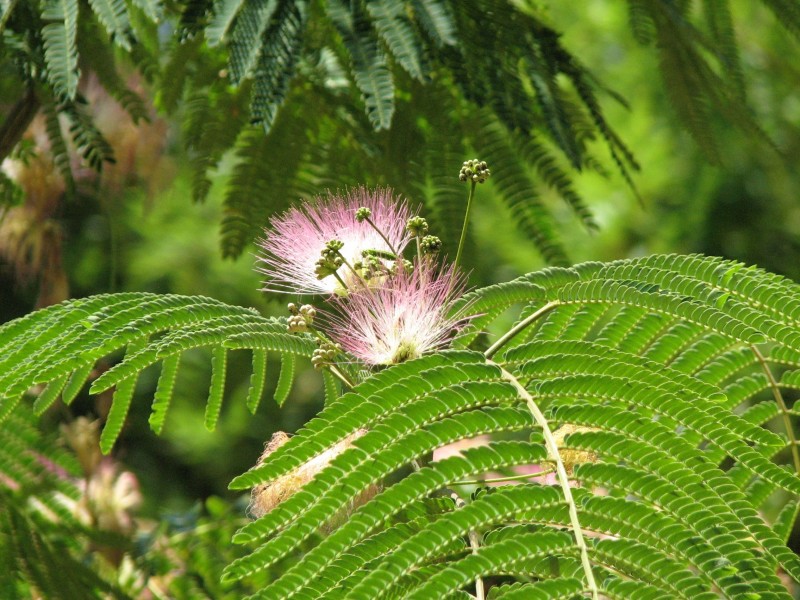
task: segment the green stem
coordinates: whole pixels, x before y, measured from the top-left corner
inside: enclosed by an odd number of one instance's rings
[[[507,343],[520,332],[532,323],[552,310],[559,305],[559,301],[551,301],[535,312],[518,323],[496,341],[489,349],[484,352],[484,356],[489,360]]]
[[[344,281],[338,273],[338,272],[334,271],[332,274],[342,286],[345,291],[350,290]]]
[[[471,182],[471,186],[467,202],[467,209],[466,207],[464,222],[460,239],[456,257],[454,262],[454,266],[458,266],[465,242],[473,196],[477,184],[473,181]]]
[[[348,377],[333,364],[327,364],[328,367],[332,374],[338,378],[350,388],[352,389],[355,385]],[[321,332],[311,325],[307,325],[307,331],[317,337],[322,342],[327,343],[331,341]]]
[[[356,386],[343,372],[338,369],[335,365],[329,364],[328,367],[332,374],[333,374],[337,377],[351,389]]]
[[[536,478],[550,474],[554,472],[555,468],[551,468],[534,473],[523,474],[512,476],[497,478],[474,480],[465,480],[453,482],[451,485],[480,485],[494,483],[499,483]]]
[[[472,550],[472,554],[476,554],[480,546],[480,541],[477,532],[474,530],[470,530],[468,534],[470,545]],[[485,600],[485,591],[483,581],[481,577],[477,577],[475,582],[476,590],[476,600]],[[451,492],[449,497],[454,501],[456,509],[460,509],[466,506],[466,502],[455,492]]]
[[[575,502],[572,495],[568,476],[559,452],[557,444],[546,418],[539,408],[531,394],[525,389],[513,375],[498,364],[487,359],[487,363],[500,368],[502,378],[511,384],[516,390],[520,397],[524,399],[535,421],[542,429],[546,447],[551,460],[555,462],[557,477],[567,504],[572,528],[576,544],[580,550],[581,561],[588,588],[591,593],[593,600],[599,600],[599,591],[592,570],[588,555],[588,549],[582,531]]]
[[[401,258],[396,250],[388,239],[384,234],[374,223],[368,216],[365,220],[369,223],[372,228],[377,232],[387,245],[390,250],[395,256],[396,260]]]
[[[800,452],[791,421],[789,410],[781,393],[779,385],[769,367],[766,360],[759,350],[755,345],[749,345],[761,366],[768,380],[775,400],[781,412],[783,422],[790,444],[796,474],[800,474]]]
[[[468,535],[473,554],[477,554],[480,547],[480,541],[477,532],[474,530],[470,530]],[[483,580],[481,577],[477,577],[475,582],[476,592],[476,600],[485,600],[485,590]]]
[[[345,266],[347,266],[349,269],[357,278],[361,283],[364,288],[368,288],[368,284],[358,272],[354,268],[344,256],[341,252],[337,250],[337,253],[342,260]],[[339,280],[341,283],[342,281],[340,278]]]

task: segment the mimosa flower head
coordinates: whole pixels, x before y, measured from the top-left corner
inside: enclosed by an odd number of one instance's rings
[[[338,309],[336,314],[329,317],[328,333],[345,350],[365,363],[373,365],[390,365],[410,360],[445,346],[472,316],[465,313],[449,314],[452,304],[465,290],[465,277],[453,267],[438,267],[430,259],[424,259],[411,267],[400,268],[379,287],[360,290],[334,302]]]
[[[263,265],[258,269],[268,277],[262,290],[275,292],[303,294],[339,294],[363,284],[363,280],[354,271],[364,259],[364,253],[372,251],[381,256],[390,256],[403,251],[412,236],[406,229],[406,223],[413,214],[407,203],[396,199],[389,188],[370,189],[359,187],[343,195],[333,194],[292,208],[271,220],[259,245],[265,252],[257,258]],[[359,214],[369,213],[369,219],[358,218],[356,213],[365,208]],[[391,266],[391,259],[382,259],[388,261],[387,268]]]

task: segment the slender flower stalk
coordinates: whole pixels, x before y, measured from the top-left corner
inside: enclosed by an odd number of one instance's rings
[[[347,297],[334,300],[337,310],[329,319],[328,331],[332,339],[340,344],[344,350],[367,364],[376,365],[391,365],[413,359],[446,345],[471,316],[464,313],[448,315],[451,304],[464,291],[465,279],[454,267],[438,267],[430,260],[422,259],[409,268],[399,269],[380,286],[369,290],[352,293]]]
[[[458,266],[466,239],[466,235],[470,216],[471,207],[477,183],[483,183],[490,177],[491,173],[485,161],[481,161],[477,159],[473,159],[464,162],[459,175],[459,180],[463,182],[470,182],[470,188],[462,231],[454,264]]]
[[[283,293],[308,294],[344,294],[364,285],[353,267],[362,260],[364,251],[375,251],[395,254],[403,251],[412,236],[404,227],[412,213],[407,203],[397,200],[389,188],[369,189],[361,187],[342,195],[333,194],[293,208],[271,220],[259,244],[264,253],[257,258],[262,263],[258,270],[268,276],[262,290]],[[334,240],[342,244],[338,250],[342,258],[342,265],[332,270],[319,271],[318,262],[329,244]],[[357,220],[356,211],[364,206],[370,210],[372,224]]]
[[[471,185],[468,198],[463,225],[456,256],[454,263],[456,266],[459,264],[463,248],[465,244],[472,202],[476,185],[476,182],[471,182]]]
[[[378,226],[371,220],[371,210],[367,207],[360,207],[356,212],[356,220],[360,222],[367,222],[381,237],[386,243],[390,250],[394,255],[395,257],[399,256],[399,252],[394,247],[392,243],[384,234]]]

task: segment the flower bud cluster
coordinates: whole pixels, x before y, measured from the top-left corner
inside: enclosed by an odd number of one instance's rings
[[[291,315],[288,319],[288,332],[293,333],[300,333],[307,332],[309,327],[313,325],[314,318],[316,315],[316,310],[313,306],[306,304],[298,308],[295,303],[288,303],[288,309]]]
[[[427,222],[425,218],[418,216],[416,216],[409,219],[407,223],[407,229],[415,236],[420,237],[424,235],[428,232],[429,227]]]
[[[442,242],[440,238],[436,236],[431,235],[427,235],[420,241],[420,248],[424,254],[432,254],[436,253],[440,251],[442,247]]]
[[[312,366],[316,369],[321,369],[327,365],[335,363],[337,355],[342,352],[342,347],[339,343],[324,342],[313,352],[311,360]]]
[[[265,290],[298,293],[321,293],[326,295],[331,306],[324,319],[317,318],[316,311],[311,305],[289,305],[288,331],[292,333],[311,332],[322,341],[312,355],[312,365],[318,369],[335,365],[338,360],[359,360],[367,365],[382,366],[406,361],[443,347],[471,317],[462,311],[454,316],[450,314],[452,304],[465,288],[466,280],[456,266],[441,265],[429,256],[442,250],[442,240],[429,234],[429,224],[424,218],[415,215],[406,203],[394,201],[390,191],[379,190],[375,193],[363,188],[343,197],[333,196],[296,207],[273,219],[261,246],[267,252],[262,259],[268,268],[262,269],[269,277]],[[472,169],[464,172],[481,180],[489,176],[486,164],[478,160],[466,163]],[[404,258],[404,250],[412,239],[417,247],[413,262]],[[348,384],[347,375],[338,374]]]
[[[386,274],[388,270],[384,262],[375,254],[365,250],[362,254],[362,260],[356,261],[353,265],[354,269],[359,273],[364,280],[369,282],[375,278]]]
[[[315,273],[318,279],[322,279],[337,272],[344,262],[341,256],[340,251],[344,245],[340,240],[329,240],[323,249],[320,257],[315,264]]]
[[[490,177],[491,173],[485,161],[480,161],[477,159],[471,159],[463,163],[459,176],[459,180],[463,182],[483,183]]]
[[[407,272],[411,272],[413,270],[414,266],[412,262],[406,259],[402,259],[395,261],[390,271],[391,275],[397,275],[398,271],[403,270]]]

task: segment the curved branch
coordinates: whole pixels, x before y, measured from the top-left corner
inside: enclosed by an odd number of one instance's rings
[[[578,517],[577,508],[571,490],[567,473],[558,450],[557,444],[546,418],[539,408],[531,394],[520,384],[516,377],[501,366],[487,358],[487,363],[498,367],[504,380],[508,381],[516,390],[520,397],[524,399],[535,421],[542,429],[546,447],[551,459],[555,462],[557,477],[567,504],[575,541],[580,551],[581,561],[586,579],[588,588],[592,595],[593,600],[599,600],[599,592],[594,577],[588,555],[588,551]]]
[[[484,352],[484,356],[489,360],[508,342],[519,333],[531,324],[561,304],[557,301],[550,301],[541,308],[518,323],[497,340],[489,349]]]

